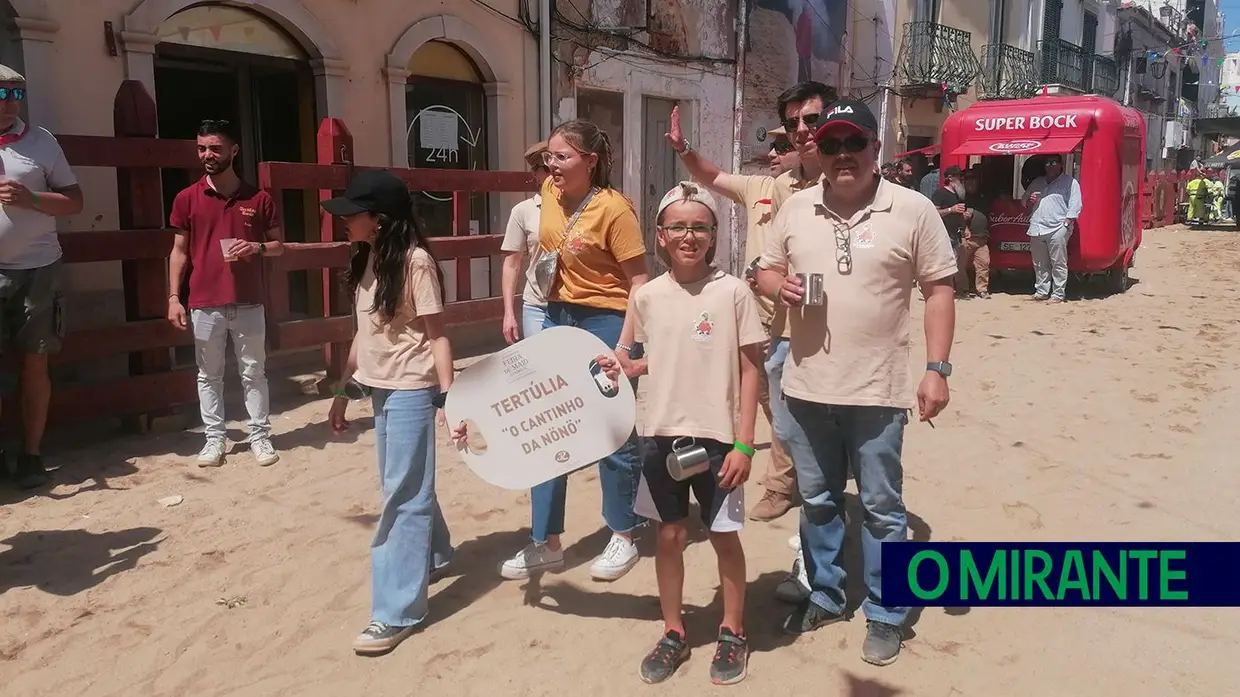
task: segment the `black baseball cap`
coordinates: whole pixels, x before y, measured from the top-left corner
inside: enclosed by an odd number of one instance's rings
[[[853,131],[872,134],[877,134],[878,128],[877,121],[871,109],[862,101],[849,99],[834,101],[818,121],[820,125],[815,134],[815,140],[821,140],[827,132],[835,128],[849,128]]]
[[[954,165],[947,168],[944,172],[944,177],[960,176],[964,173],[959,166]]]
[[[393,218],[407,217],[411,210],[411,204],[409,190],[403,181],[387,169],[361,170],[349,181],[343,195],[320,202],[323,209],[333,216],[349,216],[364,212],[383,214]]]

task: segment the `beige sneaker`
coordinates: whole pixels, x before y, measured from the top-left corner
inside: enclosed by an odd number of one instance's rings
[[[197,456],[197,463],[199,467],[217,467],[223,464],[225,454],[226,444],[223,438],[209,438]]]

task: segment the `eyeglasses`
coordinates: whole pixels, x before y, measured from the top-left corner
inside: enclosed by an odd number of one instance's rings
[[[667,231],[673,241],[680,241],[690,234],[697,238],[709,238],[716,230],[716,226],[702,225],[672,225],[668,226],[660,226],[663,230]]]
[[[804,123],[806,127],[812,129],[817,123],[822,114],[820,113],[810,113],[786,118],[783,122],[786,131],[790,134],[798,129],[800,123]]]
[[[545,165],[550,166],[553,164],[562,164],[572,158],[576,153],[551,152],[549,151],[542,154],[542,159]]]
[[[836,241],[836,252],[837,270],[842,275],[847,275],[851,273],[852,267],[851,244],[851,228],[846,224],[838,220],[833,222]]]
[[[817,145],[819,152],[825,155],[837,155],[842,152],[855,153],[863,151],[870,143],[870,139],[864,136],[854,135],[841,140],[835,139],[825,139],[818,141]]]
[[[794,150],[794,146],[791,142],[781,139],[772,142],[771,147],[776,153],[782,155]]]
[[[10,98],[16,101],[24,101],[26,97],[26,88],[0,88],[0,101],[8,101]]]

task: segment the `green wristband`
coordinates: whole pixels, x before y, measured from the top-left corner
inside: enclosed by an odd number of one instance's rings
[[[755,449],[746,444],[739,441],[734,441],[734,449],[741,452],[749,457],[753,457],[756,453]]]
[[[334,396],[339,397],[348,397],[346,390],[342,389],[338,389],[334,391]]]

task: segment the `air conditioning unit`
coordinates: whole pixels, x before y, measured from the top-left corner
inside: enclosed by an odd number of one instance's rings
[[[1164,139],[1163,143],[1165,148],[1172,149],[1181,148],[1187,144],[1188,135],[1183,123],[1179,121],[1168,121],[1165,125]]]

